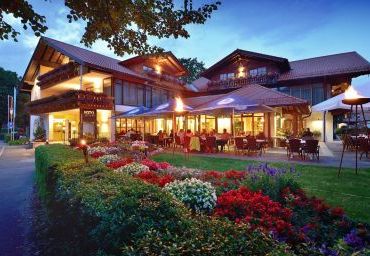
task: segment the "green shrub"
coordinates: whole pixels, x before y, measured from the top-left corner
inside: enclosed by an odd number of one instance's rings
[[[4,142],[7,143],[11,140],[11,138],[10,134],[4,134]]]
[[[194,215],[168,193],[156,186],[145,183],[127,174],[113,172],[97,161],[92,159],[89,164],[84,164],[81,152],[62,145],[39,146],[36,150],[36,159],[37,183],[41,194],[46,194],[48,199],[46,203],[48,209],[49,227],[45,235],[49,243],[46,255],[197,255],[225,255],[230,254],[269,255],[289,255],[289,251],[283,244],[279,244],[269,237],[257,232],[252,233],[248,231],[246,226],[236,225],[226,220],[217,219]]]
[[[212,217],[199,217],[194,219],[193,225],[189,228],[175,234],[171,233],[164,233],[154,229],[150,230],[142,239],[136,241],[135,245],[130,247],[125,247],[123,255],[221,255],[293,255],[289,250],[285,244],[280,244],[273,240],[268,236],[257,231],[251,231],[246,224],[235,225],[235,223],[225,220]]]
[[[29,139],[27,138],[19,138],[21,139],[10,141],[8,141],[8,145],[23,145],[28,143],[29,141]]]

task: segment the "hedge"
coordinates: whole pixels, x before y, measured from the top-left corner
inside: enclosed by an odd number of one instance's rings
[[[49,219],[48,240],[53,242],[47,247],[47,254],[68,255],[218,255],[289,255],[290,251],[285,244],[278,243],[269,237],[259,232],[249,232],[247,226],[239,225],[223,220],[193,214],[159,187],[145,183],[128,175],[113,172],[102,165],[92,160],[91,164],[84,164],[81,152],[61,145],[39,146],[36,150],[36,159],[37,185],[47,207]]]

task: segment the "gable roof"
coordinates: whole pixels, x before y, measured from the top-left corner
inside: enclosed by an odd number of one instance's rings
[[[148,54],[136,56],[122,61],[120,63],[121,65],[126,66],[133,64],[143,62],[141,61],[145,60],[149,58],[156,57],[162,58],[161,57],[168,59],[171,63],[173,65],[179,70],[178,75],[181,76],[189,74],[187,69],[171,51],[166,51],[168,52],[158,53]]]
[[[65,55],[69,57],[80,64],[103,69],[109,71],[121,73],[139,77],[144,79],[144,77],[137,73],[119,64],[121,60],[116,59],[82,48],[53,39],[46,37],[42,37],[41,40],[45,41],[49,45],[53,47],[60,52]]]
[[[281,81],[309,78],[324,76],[339,75],[344,75],[349,74],[357,76],[370,73],[370,63],[358,53],[354,51],[353,52],[349,52],[323,56],[300,60],[290,62],[291,69],[287,72],[281,74],[278,80]]]
[[[289,61],[285,58],[269,55],[255,52],[238,49],[236,49],[231,53],[201,73],[201,76],[207,77],[210,73],[218,68],[222,67],[225,63],[235,61],[242,57],[247,58],[263,59],[266,60],[274,62],[280,67],[282,71],[285,71],[290,69]]]

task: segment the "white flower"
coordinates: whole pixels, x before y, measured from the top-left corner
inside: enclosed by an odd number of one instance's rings
[[[99,161],[104,164],[108,164],[115,161],[119,160],[121,158],[117,155],[113,154],[106,154],[108,155],[104,155],[98,158],[98,162]]]
[[[164,188],[166,190],[170,193],[177,199],[182,202],[188,207],[192,209],[197,212],[210,212],[214,208],[217,199],[216,194],[215,188],[208,182],[204,182],[195,178],[190,179],[188,178],[182,181],[176,180],[166,185]]]
[[[131,175],[136,175],[140,173],[141,172],[145,171],[149,171],[149,167],[146,166],[142,164],[135,162],[128,164],[124,166],[120,167],[114,171],[117,171],[115,172],[127,173]]]

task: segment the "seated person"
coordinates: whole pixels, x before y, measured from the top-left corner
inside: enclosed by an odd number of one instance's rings
[[[302,139],[307,140],[314,139],[313,134],[308,127],[303,133],[302,135]]]
[[[183,143],[184,142],[184,138],[185,134],[183,129],[180,129],[178,132],[177,136],[180,138],[180,142]]]
[[[220,140],[217,140],[217,145],[221,147],[221,153],[224,149],[224,147],[228,142],[231,136],[230,135],[227,131],[227,129],[223,129],[223,133],[220,136]]]
[[[257,139],[263,140],[266,139],[264,134],[265,133],[261,132],[256,136],[256,140]]]
[[[190,137],[194,136],[193,135],[193,134],[189,128],[186,132],[185,136]]]

